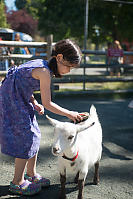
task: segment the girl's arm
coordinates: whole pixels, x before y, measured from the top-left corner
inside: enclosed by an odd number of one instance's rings
[[[41,104],[40,105],[34,97],[34,95],[32,95],[30,100],[34,107],[34,109],[39,113],[37,114],[43,115],[44,113],[44,108]]]
[[[123,64],[124,62],[124,61],[123,57],[120,57],[120,64]]]
[[[24,48],[24,49],[26,53],[26,54],[30,54],[30,53],[27,47]]]
[[[120,63],[123,64],[124,62],[124,52],[121,48],[121,50]]]
[[[64,108],[63,108],[60,106],[51,101],[51,88],[50,90],[51,84],[51,78],[50,73],[47,69],[43,68],[43,69],[41,68],[39,69],[34,69],[34,73],[32,74],[33,76],[34,77],[40,80],[40,86],[41,98],[43,106],[48,110],[56,114],[57,114],[68,117],[69,118],[75,122],[77,121],[75,120],[81,121],[82,119],[78,112],[70,111]]]

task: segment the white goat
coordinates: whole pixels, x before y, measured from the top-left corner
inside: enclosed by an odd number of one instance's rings
[[[94,184],[98,184],[99,180],[99,162],[101,158],[102,150],[102,130],[96,111],[95,107],[92,105],[90,109],[90,111],[89,118],[85,121],[78,124],[76,124],[69,122],[61,122],[51,118],[47,117],[51,123],[55,128],[54,133],[55,131],[55,141],[52,148],[52,153],[57,156],[58,156],[58,165],[60,176],[61,188],[60,199],[65,199],[66,197],[65,189],[66,175],[66,169],[72,169],[77,172],[76,173],[75,182],[78,183],[79,192],[78,195],[78,199],[83,199],[83,192],[84,184],[88,171],[88,169],[95,165],[95,172],[93,182]]]

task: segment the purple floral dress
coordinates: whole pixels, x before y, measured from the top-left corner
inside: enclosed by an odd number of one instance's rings
[[[38,152],[39,148],[41,135],[40,132],[34,111],[34,107],[30,101],[30,99],[34,91],[40,90],[40,81],[33,78],[31,74],[33,69],[43,67],[47,68],[49,70],[47,62],[41,59],[37,59],[35,60],[29,61],[23,64],[18,67],[14,67],[9,70],[5,80],[2,84],[0,88],[0,134],[1,152],[8,155],[18,158],[27,159],[32,158]]]

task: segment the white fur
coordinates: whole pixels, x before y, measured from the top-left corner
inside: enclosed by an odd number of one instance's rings
[[[96,111],[95,107],[92,105],[90,109],[90,115],[88,119],[84,122],[78,123],[80,124],[75,124],[68,122],[61,122],[51,118],[47,117],[51,123],[55,128],[54,129],[55,142],[53,143],[52,152],[54,147],[58,151],[52,153],[57,156],[58,156],[58,168],[61,175],[65,175],[65,169],[70,169],[70,168],[77,172],[79,172],[79,179],[85,179],[87,175],[88,171],[88,169],[94,165],[96,163],[100,161],[102,152],[102,130]],[[64,153],[66,157],[73,158],[77,153],[78,150],[79,152],[78,157],[74,162],[74,166],[70,165],[73,163],[69,160],[67,160],[61,157]],[[71,139],[70,140],[70,136],[75,136]],[[90,126],[90,125],[94,123],[94,125]]]

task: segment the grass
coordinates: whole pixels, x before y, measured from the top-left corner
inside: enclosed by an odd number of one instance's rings
[[[86,90],[90,90],[95,91],[90,94],[89,93],[89,97],[93,97],[92,98],[96,97],[97,99],[100,98],[104,98],[102,97],[113,99],[121,99],[132,98],[132,92],[120,92],[123,90],[133,89],[133,82],[108,82],[106,83],[86,83]],[[73,93],[77,93],[75,91],[79,91],[78,93],[82,93],[82,95],[86,96],[86,92],[84,95],[83,92],[83,83],[74,83],[70,84],[66,83],[67,84],[59,84],[59,90],[55,90],[54,93],[56,93],[60,94],[62,92],[69,91]],[[37,96],[40,101],[40,91],[36,91],[38,92],[35,92],[36,98]],[[109,95],[108,92],[103,93],[105,92],[104,91],[112,91]],[[57,95],[57,96],[62,98],[62,95]],[[113,91],[120,90],[117,92],[119,93]],[[104,92],[98,92],[96,91],[102,91]]]
[[[87,91],[88,90],[122,90],[133,89],[133,82],[107,82],[103,83],[86,83],[85,87]],[[62,91],[78,91],[83,90],[83,84],[81,83],[66,83],[64,84],[59,84],[59,91],[57,92]]]

